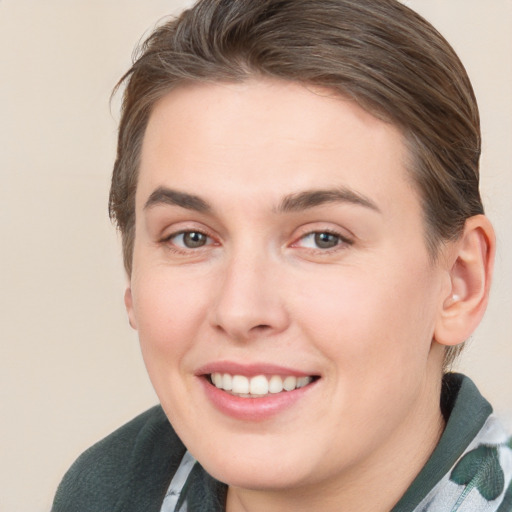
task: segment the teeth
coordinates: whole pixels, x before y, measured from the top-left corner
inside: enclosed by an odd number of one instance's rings
[[[250,378],[250,394],[255,395],[264,395],[268,394],[269,390],[269,383],[266,377],[262,375]]]
[[[297,382],[296,387],[299,388],[303,387],[310,383],[312,379],[310,378],[312,377],[301,377],[297,379]]]
[[[232,378],[232,389],[233,393],[248,394],[250,389],[250,383],[248,378],[244,376],[238,375],[234,375]]]
[[[223,378],[222,374],[218,373],[214,373],[212,376],[214,385],[219,388],[223,386]]]
[[[232,376],[229,374],[223,374],[222,377],[222,382],[221,386],[216,386],[228,391],[232,390],[232,385],[233,387],[232,380]]]
[[[272,376],[269,381],[269,391],[272,393],[278,393],[282,391],[283,389],[283,381],[281,377],[279,376]]]
[[[297,381],[296,377],[292,376],[288,376],[284,379],[283,383],[283,387],[286,391],[290,391],[296,388],[297,382]]]
[[[279,393],[283,391],[290,391],[301,388],[312,382],[313,378],[309,376],[301,377],[290,376],[282,377],[278,375],[274,375],[269,378],[263,375],[255,376],[251,378],[241,375],[234,375],[216,372],[210,375],[212,383],[218,388],[230,392],[235,395],[245,397],[260,397],[268,395],[270,393]]]

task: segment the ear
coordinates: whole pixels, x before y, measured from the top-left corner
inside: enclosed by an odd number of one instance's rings
[[[131,287],[129,283],[125,291],[124,298],[125,305],[130,325],[133,329],[137,330],[137,325],[135,317],[135,314],[133,306],[133,300]]]
[[[462,235],[457,241],[450,244],[449,255],[447,259],[450,283],[449,292],[444,298],[436,324],[434,335],[435,341],[446,346],[456,345],[466,341],[476,328],[480,322],[487,306],[494,261],[495,249],[495,238],[494,231],[490,222],[484,215],[477,215],[466,220],[465,227]]]

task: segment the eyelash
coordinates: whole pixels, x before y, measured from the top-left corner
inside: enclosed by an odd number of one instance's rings
[[[190,251],[196,252],[211,245],[217,245],[214,243],[208,243],[208,239],[213,242],[213,237],[204,231],[199,229],[185,229],[177,232],[171,233],[170,235],[163,238],[159,242],[165,245],[170,250],[177,253],[184,254],[189,254]],[[179,246],[172,242],[172,240],[180,236],[186,235],[188,234],[195,234],[203,236],[207,239],[205,244],[197,247],[196,248]]]
[[[291,246],[296,248],[300,242],[303,241],[309,237],[314,237],[315,239],[317,235],[326,235],[334,237],[337,239],[337,243],[333,247],[323,248],[319,247],[303,248],[307,250],[313,251],[317,254],[328,254],[342,250],[348,246],[353,245],[353,240],[343,235],[337,231],[328,229],[322,229],[310,231],[300,236]]]
[[[289,247],[295,247],[301,249],[307,250],[316,254],[326,255],[342,250],[354,243],[351,239],[334,230],[326,229],[321,230],[314,230],[306,232],[293,242]],[[159,241],[160,243],[165,244],[167,248],[173,252],[180,254],[189,254],[192,252],[197,252],[212,245],[218,245],[208,233],[200,229],[185,229],[173,233]],[[330,237],[335,237],[337,240],[334,246],[330,247],[300,247],[300,243],[310,237],[314,239],[320,235],[327,235]],[[205,243],[196,247],[185,247],[182,245],[177,245],[173,240],[180,236],[184,236],[190,234],[195,234],[206,238]],[[314,240],[314,243],[318,244],[317,240]]]

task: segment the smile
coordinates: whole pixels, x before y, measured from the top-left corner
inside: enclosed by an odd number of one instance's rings
[[[259,398],[278,393],[292,391],[307,386],[315,379],[311,376],[301,376],[303,377],[272,375],[273,376],[258,375],[251,377],[247,377],[243,375],[216,372],[209,375],[210,381],[215,387],[235,396],[246,398]]]
[[[198,369],[196,374],[208,400],[216,409],[224,415],[242,421],[259,422],[269,420],[291,408],[310,403],[306,397],[312,395],[322,379],[320,375],[266,363],[244,364],[227,361],[218,361],[204,366]]]

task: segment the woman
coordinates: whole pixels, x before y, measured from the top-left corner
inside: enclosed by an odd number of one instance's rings
[[[391,0],[248,1],[205,0],[151,34],[128,74],[109,207],[122,234],[125,266],[129,283],[124,297],[131,325],[138,331],[144,359],[162,406],[143,414],[89,450],[75,463],[58,490],[53,510],[326,511],[511,510],[512,454],[508,438],[469,378],[446,372],[463,343],[478,325],[487,304],[495,246],[493,229],[484,213],[477,185],[480,144],[478,110],[466,72],[450,46],[426,21],[399,3]]]

